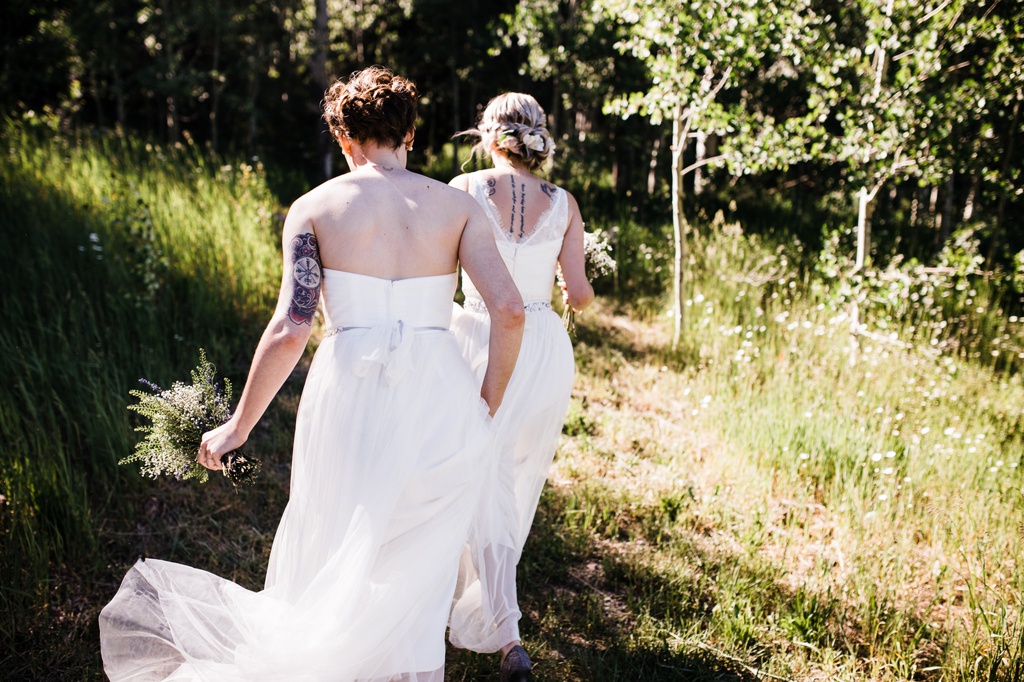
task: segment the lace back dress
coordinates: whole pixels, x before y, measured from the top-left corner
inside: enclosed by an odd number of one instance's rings
[[[494,423],[497,457],[471,530],[470,541],[463,558],[450,623],[449,638],[454,645],[483,653],[493,652],[519,637],[518,622],[521,615],[516,594],[515,568],[521,556],[559,440],[571,392],[575,369],[572,346],[559,315],[550,308],[556,269],[568,223],[568,198],[563,190],[548,185],[551,205],[541,213],[533,226],[510,230],[488,194],[494,188],[478,175],[470,175],[470,192],[488,213],[500,253],[523,298],[527,313],[523,339],[517,363]],[[461,284],[466,297],[463,309],[457,306],[452,327],[464,356],[470,363],[479,382],[486,368],[490,324],[486,309],[472,280],[464,274]]]
[[[325,269],[322,295],[330,329],[312,361],[298,410],[289,499],[273,544],[265,589],[253,592],[203,570],[150,558],[136,563],[100,616],[101,648],[105,669],[112,681],[184,680],[210,682],[343,682],[362,681],[443,682],[444,632],[469,522],[479,494],[482,466],[490,438],[487,413],[476,384],[448,328],[456,279],[454,274],[394,281]]]

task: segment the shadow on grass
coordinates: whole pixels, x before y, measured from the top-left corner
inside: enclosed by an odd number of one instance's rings
[[[654,635],[636,630],[638,619],[664,619],[666,623],[695,623],[707,619],[714,604],[707,599],[708,586],[703,575],[695,575],[687,583],[642,567],[628,565],[613,543],[564,526],[568,494],[547,486],[518,571],[520,605],[524,615],[520,623],[524,642],[535,664],[535,679],[550,682],[605,680],[637,681],[702,680],[744,681],[761,679],[746,666],[725,654],[697,646],[676,646],[677,634],[666,627]],[[498,680],[498,654],[481,655],[449,648],[446,681]]]
[[[600,529],[574,528],[571,516],[573,490],[547,486],[517,575],[523,617],[520,624],[524,643],[535,662],[537,679],[552,682],[596,680],[736,680],[787,679],[767,674],[764,670],[789,670],[796,650],[803,646],[820,652],[809,660],[871,656],[863,647],[878,637],[877,624],[859,623],[839,598],[785,585],[782,569],[727,547],[709,547],[681,514],[672,532],[661,535],[666,547],[636,541],[635,529],[606,537]],[[479,655],[449,647],[447,680],[497,680],[498,655]],[[888,633],[905,641],[910,653],[923,650],[912,634],[921,623],[913,615],[889,613],[892,622],[905,624],[902,633]],[[908,673],[916,679],[938,679],[933,675],[913,672],[914,662],[909,662]],[[935,666],[935,659],[915,661],[917,669]],[[659,561],[650,558],[663,549],[667,552]]]
[[[638,310],[633,304],[611,298],[597,300],[592,307],[577,315],[575,328],[572,333],[576,354],[578,370],[582,373],[593,371],[610,371],[612,367],[602,367],[601,364],[643,364],[665,366],[674,371],[680,371],[686,367],[700,363],[699,349],[691,347],[684,341],[677,350],[671,350],[671,332],[663,327],[655,315]]]
[[[143,480],[128,467],[121,467],[123,505],[108,505],[96,516],[99,551],[88,563],[51,566],[48,596],[36,614],[20,614],[19,621],[24,624],[9,641],[0,642],[0,682],[66,682],[105,681],[99,652],[98,611],[112,598],[127,570],[141,556],[181,562],[228,578],[249,589],[262,589],[271,545],[287,499],[295,408],[303,384],[306,364],[293,374],[250,437],[251,453],[263,461],[263,470],[255,486],[235,492],[228,482],[217,475],[204,485],[195,481]]]

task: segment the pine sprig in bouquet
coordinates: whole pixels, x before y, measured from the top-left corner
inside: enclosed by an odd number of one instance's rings
[[[615,272],[617,264],[610,254],[611,247],[606,236],[593,232],[584,232],[584,246],[585,272],[588,280],[592,282],[599,277]],[[562,288],[564,308],[562,318],[564,326],[572,334],[575,330],[575,312],[569,304],[564,279],[560,269],[557,275],[558,285]]]
[[[139,379],[151,392],[137,389],[129,392],[140,401],[127,407],[149,419],[151,423],[137,427],[136,431],[147,434],[144,439],[137,443],[133,454],[121,460],[119,464],[141,462],[140,473],[155,478],[165,473],[179,480],[198,479],[205,483],[209,477],[209,470],[199,464],[196,458],[203,434],[227,422],[231,415],[230,404],[232,389],[230,381],[225,378],[223,391],[215,380],[216,367],[207,360],[204,350],[200,349],[200,363],[191,373],[192,383],[176,382],[166,390],[145,379]],[[259,460],[235,451],[222,456],[223,472],[234,486],[253,483],[262,467]]]

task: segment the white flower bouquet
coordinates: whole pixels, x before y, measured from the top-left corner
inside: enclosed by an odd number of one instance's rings
[[[229,406],[232,390],[230,381],[225,378],[223,391],[215,380],[216,367],[206,359],[205,351],[200,348],[200,363],[191,373],[192,383],[176,382],[166,390],[145,379],[139,379],[151,392],[136,389],[129,392],[140,401],[127,407],[149,419],[151,423],[138,426],[135,430],[146,434],[145,438],[137,443],[133,454],[120,460],[119,464],[141,462],[140,473],[153,478],[166,473],[180,480],[196,478],[205,483],[209,477],[209,470],[199,464],[196,458],[204,433],[225,423],[232,415]],[[254,482],[261,468],[260,461],[235,451],[222,456],[223,473],[235,487]]]

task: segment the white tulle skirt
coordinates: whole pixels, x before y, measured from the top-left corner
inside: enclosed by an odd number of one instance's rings
[[[527,311],[523,341],[515,370],[493,423],[497,470],[490,473],[470,533],[470,541],[463,555],[450,622],[449,640],[456,646],[483,653],[491,653],[519,637],[518,622],[521,616],[516,593],[515,575],[549,469],[555,455],[570,397],[575,370],[572,346],[559,316],[550,310]],[[486,313],[456,307],[452,327],[462,351],[480,382],[485,372],[490,324]]]
[[[403,372],[368,362],[364,340],[374,332],[356,329],[325,338],[312,363],[298,412],[289,500],[274,541],[265,589],[256,593],[212,574],[183,565],[154,560],[139,561],[128,573],[115,597],[100,614],[101,647],[105,670],[112,681],[185,680],[210,682],[313,681],[443,682],[444,632],[471,516],[477,503],[491,431],[477,385],[449,331],[415,333]]]

